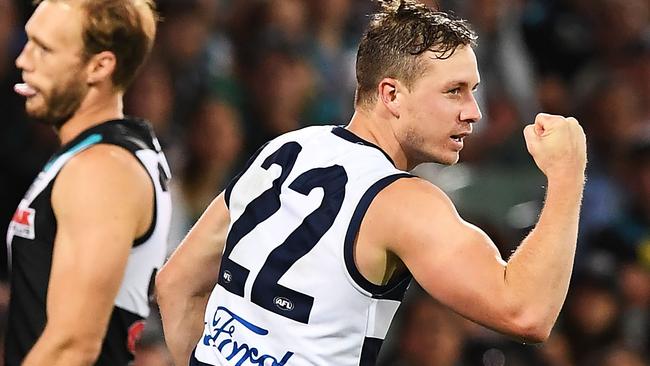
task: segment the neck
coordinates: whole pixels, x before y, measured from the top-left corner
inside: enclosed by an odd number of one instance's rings
[[[65,144],[73,139],[86,130],[97,125],[109,120],[124,118],[122,100],[123,92],[119,91],[112,91],[108,93],[102,93],[92,88],[86,96],[78,109],[62,126],[58,132],[61,143]]]
[[[395,164],[397,168],[405,171],[409,169],[408,160],[401,146],[393,128],[394,117],[387,112],[383,113],[377,112],[376,110],[366,111],[360,108],[357,108],[347,128],[347,129],[363,139],[376,145],[389,155]]]

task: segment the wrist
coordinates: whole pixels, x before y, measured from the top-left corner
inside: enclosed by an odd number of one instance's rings
[[[546,175],[549,182],[557,182],[561,184],[572,184],[577,183],[583,185],[585,181],[585,169],[554,169],[546,172]]]
[[[586,178],[584,173],[580,174],[576,174],[575,172],[571,172],[573,173],[550,175],[552,174],[547,175],[547,184],[549,190],[556,189],[563,191],[577,191],[581,192],[584,188]]]

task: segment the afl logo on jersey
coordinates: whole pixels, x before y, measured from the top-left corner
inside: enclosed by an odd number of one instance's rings
[[[226,269],[223,273],[223,278],[225,283],[230,283],[232,279],[232,274],[227,270]]]
[[[294,306],[294,305],[289,299],[282,297],[279,296],[275,297],[273,301],[276,306],[280,309],[285,311],[289,311],[293,310]]]

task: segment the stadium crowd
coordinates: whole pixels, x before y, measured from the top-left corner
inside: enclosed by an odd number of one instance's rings
[[[493,366],[640,366],[650,364],[650,7],[647,0],[440,0],[441,7],[469,20],[480,37],[476,48],[482,80],[478,95],[484,117],[468,140],[457,166],[423,165],[415,173],[434,182],[451,196],[463,217],[487,229],[506,258],[536,220],[543,198],[545,180],[527,153],[521,129],[540,111],[577,117],[586,130],[589,147],[589,162],[574,275],[563,311],[549,341],[542,345],[523,345],[471,323],[446,310],[413,286],[382,352],[380,365]],[[374,5],[368,0],[157,0],[162,19],[153,53],[126,96],[126,112],[151,120],[171,163],[174,213],[169,245],[170,253],[211,201],[258,146],[280,133],[314,124],[344,124],[353,111],[355,44]],[[23,26],[33,8],[30,0],[0,0],[0,237],[3,237],[16,205],[57,144],[55,135],[49,128],[26,119],[22,99],[12,91],[21,76],[13,63],[25,41]],[[155,313],[138,347],[136,366],[170,364]],[[6,254],[1,250],[0,335],[8,298]]]

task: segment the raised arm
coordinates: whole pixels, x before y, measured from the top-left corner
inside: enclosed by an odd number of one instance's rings
[[[176,365],[186,365],[193,349],[202,334],[204,327],[204,312],[210,294],[217,281],[222,253],[230,220],[223,193],[213,200],[213,201],[156,277],[157,296],[162,318],[166,341]]]
[[[134,238],[144,233],[150,224],[153,207],[142,202],[152,203],[153,186],[145,170],[127,151],[115,146],[97,145],[83,152],[68,162],[59,174],[52,191],[52,206],[57,219],[57,229],[46,305],[47,321],[44,331],[24,361],[23,366],[38,366],[42,365],[63,366],[92,365],[98,357]]]
[[[547,339],[565,299],[572,270],[577,237],[578,219],[584,181],[585,157],[585,137],[576,120],[541,114],[534,125],[526,127],[525,135],[529,150],[549,180],[545,204],[537,224],[507,262],[501,258],[493,242],[483,231],[461,219],[447,196],[436,187],[424,181],[413,179],[397,181],[380,193],[370,207],[361,229],[365,241],[382,238],[386,249],[400,258],[428,293],[460,314],[485,326],[527,341],[538,342]]]

